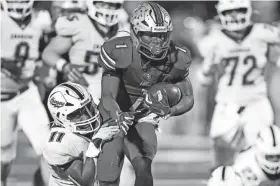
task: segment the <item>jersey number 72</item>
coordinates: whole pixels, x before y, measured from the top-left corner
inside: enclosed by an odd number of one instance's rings
[[[247,65],[251,67],[243,74],[242,81],[242,85],[250,85],[254,84],[254,80],[251,80],[248,78],[251,73],[257,68],[257,62],[256,57],[252,55],[249,55],[245,57],[243,61],[241,61],[239,56],[234,57],[224,58],[223,61],[225,63],[225,67],[229,66],[232,62],[233,64],[232,68],[230,72],[230,77],[228,85],[230,86],[232,85],[236,74],[236,70],[240,62],[240,61],[244,63],[243,64],[247,66]]]

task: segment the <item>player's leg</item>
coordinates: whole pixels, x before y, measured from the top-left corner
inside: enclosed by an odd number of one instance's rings
[[[243,132],[240,121],[242,112],[244,111],[244,107],[232,104],[227,104],[223,105],[219,104],[221,105],[216,105],[211,124],[210,135],[212,142],[213,147],[212,148],[212,153],[213,157],[212,164],[212,170],[222,165],[229,165],[233,163],[235,155],[239,148],[242,148],[243,144]]]
[[[135,173],[131,163],[130,162],[127,157],[125,157],[123,167],[121,173],[119,186],[133,186],[135,182]]]
[[[28,138],[40,160],[40,168],[35,172],[34,179],[34,185],[48,185],[49,174],[47,166],[43,159],[42,152],[42,148],[46,141],[49,131],[49,121],[47,113],[41,101],[39,93],[37,88],[32,82],[29,89],[24,94],[22,98],[22,103],[19,112],[18,118],[18,122],[24,132]]]
[[[134,127],[129,130],[127,135],[125,139],[125,152],[128,158],[131,162],[135,172],[135,186],[153,186],[152,165],[152,161],[157,151],[157,137],[155,131],[155,127],[153,124],[146,122],[137,123]]]
[[[8,101],[2,101],[1,104],[1,129],[0,127],[1,133],[1,184],[2,186],[6,186],[8,177],[10,172],[13,160],[16,158],[16,152],[18,128],[17,123],[17,97],[13,99]]]
[[[273,112],[269,99],[265,97],[254,103],[247,106],[241,121],[245,122],[244,123],[244,132],[246,143],[247,145],[251,145],[255,143],[255,140],[259,131],[264,127],[273,124]]]
[[[113,140],[105,143],[99,156],[97,162],[97,179],[99,183],[99,186],[118,186],[119,184],[121,171],[122,169],[124,157],[124,153],[123,149],[124,143],[124,139],[123,141],[124,136],[121,132],[119,136],[115,137]]]

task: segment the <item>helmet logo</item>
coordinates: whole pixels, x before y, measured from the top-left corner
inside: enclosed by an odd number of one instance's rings
[[[163,26],[161,27],[153,27],[152,33],[153,32],[167,32],[167,27]]]
[[[58,108],[60,108],[66,105],[66,101],[62,94],[60,92],[56,92],[58,93],[53,94],[52,98],[50,100],[50,104],[55,107]]]

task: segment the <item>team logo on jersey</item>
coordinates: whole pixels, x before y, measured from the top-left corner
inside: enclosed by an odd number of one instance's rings
[[[58,108],[60,108],[66,105],[66,101],[64,97],[60,92],[57,92],[53,94],[50,100],[50,104],[55,107]]]

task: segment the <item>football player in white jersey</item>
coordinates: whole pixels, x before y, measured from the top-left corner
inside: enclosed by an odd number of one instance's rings
[[[51,174],[49,182],[49,186],[73,186],[77,185],[92,186],[95,180],[95,159],[101,151],[102,146],[106,141],[111,139],[120,132],[118,125],[107,127],[104,123],[101,128],[101,120],[99,112],[95,103],[91,95],[86,88],[81,85],[74,83],[68,82],[59,85],[52,90],[48,99],[48,108],[54,120],[51,124],[51,131],[43,149],[43,155],[49,165]]]
[[[253,143],[260,128],[273,123],[273,112],[268,98],[264,72],[266,66],[270,61],[267,57],[268,49],[272,43],[280,43],[279,30],[271,25],[259,23],[253,24],[251,20],[252,12],[252,8],[250,0],[220,0],[216,6],[221,23],[222,29],[214,32],[204,39],[200,45],[200,49],[204,58],[202,66],[198,73],[200,82],[205,85],[209,85],[217,79],[217,91],[215,99],[216,104],[211,124],[210,135],[213,140],[214,146],[214,154],[213,167],[232,163],[236,152],[246,144],[251,144]]]
[[[87,6],[88,10],[86,14],[81,14],[77,13],[67,16],[59,17],[56,23],[56,29],[57,35],[44,50],[43,54],[43,58],[46,63],[51,66],[55,66],[57,70],[63,73],[65,77],[65,81],[69,80],[87,86],[94,97],[101,98],[101,80],[102,70],[97,63],[97,57],[100,51],[102,43],[107,40],[117,35],[119,31],[129,31],[129,23],[120,20],[119,17],[120,13],[123,13],[123,0],[105,0],[101,1],[87,0]],[[68,53],[70,62],[69,64],[61,55]]]
[[[12,162],[16,156],[16,145],[19,126],[29,139],[36,153],[40,156],[42,155],[41,145],[49,131],[48,126],[49,121],[45,110],[41,102],[37,87],[33,84],[32,79],[34,76],[35,65],[36,61],[39,57],[39,42],[43,34],[51,31],[51,19],[48,11],[41,11],[37,12],[33,11],[33,0],[20,1],[16,0],[2,0],[1,3],[1,87],[1,176],[1,184],[6,186],[6,181],[9,174]],[[45,174],[44,167],[45,166],[41,166],[41,172]],[[35,175],[40,175],[39,169]],[[43,165],[43,157],[41,163]]]
[[[240,153],[237,157],[233,166],[234,168],[241,176],[245,185],[246,186],[280,186],[280,128],[275,125],[264,127],[258,135],[255,145],[252,146]]]
[[[235,171],[233,167],[229,166],[220,166],[213,171],[208,181],[207,186],[244,186],[241,176]]]

